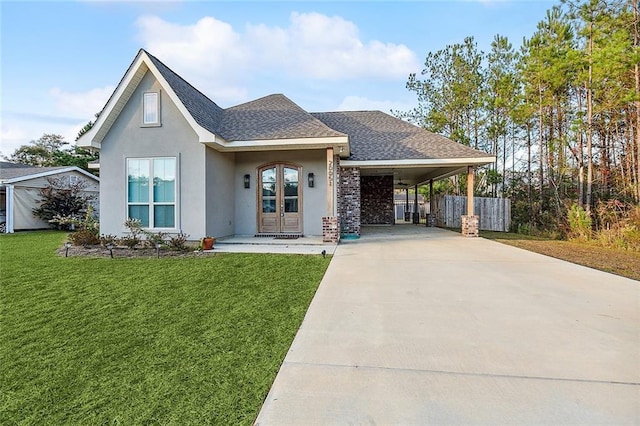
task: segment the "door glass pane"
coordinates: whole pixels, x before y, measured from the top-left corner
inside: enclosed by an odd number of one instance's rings
[[[139,219],[142,227],[149,227],[149,205],[130,205],[128,209],[128,214],[129,218],[134,219]]]
[[[175,188],[176,170],[175,159],[169,158],[167,159],[155,159],[153,164],[154,178],[154,187],[153,196],[155,202],[175,202]]]
[[[263,213],[275,213],[276,211],[276,203],[275,198],[270,198],[264,197],[262,203],[262,209]]]
[[[263,191],[262,195],[268,197],[275,196],[275,183],[263,183],[262,185]]]
[[[263,170],[261,174],[262,190],[262,213],[276,213],[276,167],[267,169]]]
[[[173,205],[160,205],[154,207],[154,228],[173,228],[175,225],[175,210]]]
[[[127,164],[128,168],[128,202],[149,202],[149,160],[129,159]]]
[[[286,213],[298,213],[298,169],[283,167],[284,187],[284,205]]]
[[[298,211],[298,198],[296,197],[286,197],[285,200],[285,212],[288,213],[297,213]]]

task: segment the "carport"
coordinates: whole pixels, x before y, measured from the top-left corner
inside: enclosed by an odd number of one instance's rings
[[[394,190],[426,184],[433,186],[433,182],[461,173],[466,173],[469,202],[467,206],[467,215],[463,216],[462,233],[467,236],[478,236],[478,217],[473,214],[473,184],[475,168],[494,162],[495,157],[378,111],[313,113],[314,116],[330,127],[349,136],[349,157],[339,159],[337,206],[342,236],[359,235],[361,225],[394,223],[393,200]]]

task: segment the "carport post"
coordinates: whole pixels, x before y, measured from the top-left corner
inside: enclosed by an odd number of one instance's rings
[[[467,166],[467,214],[462,216],[462,235],[468,237],[477,237],[479,232],[479,217],[474,215],[474,170],[473,166]]]
[[[414,207],[413,220],[413,224],[419,224],[419,219],[418,198],[418,186],[417,183],[414,187]]]
[[[474,212],[474,170],[473,166],[468,166],[467,169],[467,216],[473,216]]]
[[[436,225],[435,215],[433,213],[434,194],[433,187],[433,179],[430,179],[429,184],[429,211],[426,215],[426,226],[429,227],[435,227]]]

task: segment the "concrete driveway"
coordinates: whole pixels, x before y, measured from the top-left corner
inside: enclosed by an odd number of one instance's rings
[[[396,226],[386,230],[386,235],[364,235],[359,241],[340,244],[256,421],[257,425],[361,424],[640,424],[640,283],[479,238],[471,240],[441,229]]]

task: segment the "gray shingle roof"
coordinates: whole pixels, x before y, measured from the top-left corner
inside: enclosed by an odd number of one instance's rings
[[[489,156],[485,152],[476,150],[453,141],[443,136],[433,133],[402,120],[379,111],[358,111],[354,112],[337,112],[311,113],[328,126],[334,129],[349,135],[351,155],[348,160],[364,161],[377,160],[429,159],[479,158]]]
[[[0,162],[0,179],[4,180],[18,178],[45,172],[55,170],[63,169],[68,168],[68,166],[48,167],[39,167],[17,163]]]
[[[213,133],[218,133],[218,128],[221,121],[224,110],[177,74],[152,55],[145,51],[153,63],[168,83],[194,119],[199,125]]]
[[[281,94],[274,94],[224,110],[222,123],[219,129],[220,135],[229,141],[242,140],[283,139],[302,138],[346,136],[346,135],[329,127],[319,120],[304,110],[285,96]]]
[[[199,125],[229,141],[252,140],[270,140],[301,138],[348,136],[351,154],[350,160],[364,161],[371,160],[437,159],[475,158],[488,157],[486,153],[468,147],[379,111],[308,113],[281,93],[272,95],[225,109],[220,107],[153,56],[145,51],[151,60]]]

